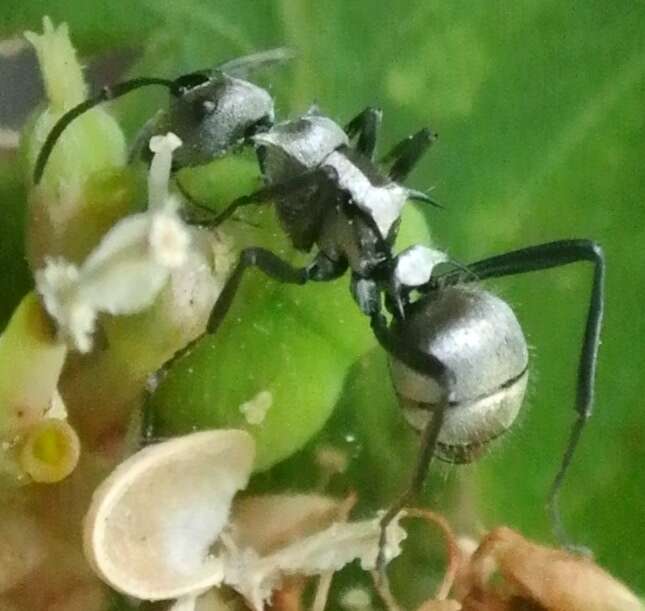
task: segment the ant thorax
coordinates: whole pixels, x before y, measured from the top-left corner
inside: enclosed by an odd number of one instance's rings
[[[387,240],[383,239],[378,228],[372,221],[371,217],[346,200],[347,194],[339,192],[336,205],[326,208],[323,218],[321,230],[317,242],[320,249],[326,256],[333,260],[344,260],[355,274],[362,277],[370,277],[374,275],[379,267],[391,260],[391,241],[395,238],[397,225],[393,226],[392,230]]]
[[[352,203],[371,216],[375,222],[383,238],[387,237],[394,223],[399,219],[401,211],[408,198],[408,191],[396,183],[390,181],[380,184],[374,181],[347,156],[344,151],[333,151],[325,161],[325,165],[333,168],[338,176],[338,187],[349,194]]]
[[[341,127],[327,117],[308,113],[300,118],[279,123],[266,132],[259,133],[252,138],[261,159],[263,173],[267,182],[274,183],[289,179],[298,173],[313,169],[324,163],[329,154],[339,147],[348,145],[348,137]]]

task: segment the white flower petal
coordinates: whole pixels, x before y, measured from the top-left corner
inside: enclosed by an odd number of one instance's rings
[[[145,255],[147,238],[150,231],[151,217],[150,213],[138,213],[125,217],[119,221],[104,235],[99,243],[86,259],[82,266],[83,273],[87,276],[91,274],[102,274],[104,267],[112,265],[114,261],[130,257],[140,257]]]
[[[179,267],[184,264],[187,258],[190,239],[188,231],[177,215],[166,212],[158,212],[152,215],[150,231],[148,239],[153,260],[161,266],[171,269]]]
[[[80,282],[80,275],[77,267],[61,259],[56,260],[48,259],[45,268],[36,272],[35,279],[38,292],[42,295],[45,307],[52,318],[56,321],[60,334],[72,343],[80,352],[87,352],[91,347],[91,335],[94,329],[95,314],[92,308],[79,297]]]
[[[83,353],[89,352],[92,347],[92,335],[94,331],[96,318],[96,313],[94,309],[87,304],[82,302],[72,302],[67,311],[69,317],[64,326],[65,333],[70,337],[77,350]]]
[[[46,309],[56,321],[61,335],[69,339],[76,349],[82,352],[91,351],[95,320],[100,311],[115,315],[136,313],[152,305],[169,278],[170,270],[179,268],[188,261],[191,239],[189,231],[176,213],[178,203],[176,199],[168,196],[168,185],[173,150],[182,143],[172,134],[151,141],[151,149],[156,152],[150,171],[149,185],[151,202],[156,204],[146,212],[131,215],[117,222],[105,235],[80,268],[61,260],[47,261],[45,269],[36,273],[37,286],[44,299]]]
[[[150,210],[163,208],[168,198],[168,184],[170,176],[172,164],[172,152],[182,144],[181,140],[173,133],[169,132],[164,136],[155,136],[150,139],[149,146],[151,151],[155,154],[151,163],[148,178],[148,188],[149,208]]]
[[[113,315],[125,315],[135,313],[143,310],[152,304],[168,279],[169,273],[167,269],[143,258],[135,259],[125,260],[105,269],[104,274],[98,277],[94,276],[83,283],[79,292],[82,298],[86,303],[90,303],[95,310],[109,313]]]
[[[79,273],[78,268],[62,259],[46,259],[46,267],[36,272],[35,277],[37,289],[42,296],[48,313],[58,321],[65,318],[65,303],[74,297],[78,284]]]

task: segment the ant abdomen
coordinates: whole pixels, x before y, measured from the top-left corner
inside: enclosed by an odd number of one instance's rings
[[[405,319],[395,324],[393,330],[404,344],[436,357],[450,372],[452,381],[448,406],[445,411],[435,456],[445,461],[456,463],[472,462],[483,452],[487,444],[508,429],[515,419],[522,403],[528,378],[528,350],[523,332],[511,308],[499,298],[479,288],[454,286],[435,291],[420,299],[408,309]],[[437,380],[414,370],[391,357],[390,366],[394,386],[406,418],[415,429],[423,430],[441,400],[442,389]]]

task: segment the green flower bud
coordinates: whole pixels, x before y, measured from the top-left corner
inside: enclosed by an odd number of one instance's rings
[[[78,249],[77,238],[83,231],[88,214],[94,216],[95,222],[90,224],[89,232],[94,233],[93,227],[101,218],[113,223],[113,215],[100,210],[104,205],[113,206],[114,198],[92,198],[97,194],[86,183],[95,173],[122,167],[126,161],[126,148],[124,136],[116,121],[100,106],[83,114],[70,124],[61,136],[52,151],[41,181],[31,192],[28,236],[30,260],[33,268],[41,267],[44,256],[60,255],[71,259]],[[33,122],[32,130],[25,136],[27,167],[30,177],[40,150],[48,134],[62,115],[87,97],[87,90],[79,63],[65,24],[55,28],[47,17],[43,19],[43,34],[28,32],[24,35],[34,47],[38,56],[49,104]]]
[[[54,328],[36,296],[32,291],[22,300],[0,338],[0,483],[15,485],[30,481],[21,464],[17,444],[28,431],[39,424],[53,405],[58,382],[67,352],[65,345],[57,340]]]
[[[257,446],[256,470],[264,470],[298,450],[323,426],[340,398],[348,372],[355,361],[376,343],[366,317],[359,311],[350,294],[347,277],[328,283],[312,283],[303,287],[281,285],[255,271],[250,271],[244,280],[229,314],[215,336],[206,336],[193,351],[175,364],[150,401],[149,407],[154,415],[157,435],[171,435],[215,427],[244,428],[254,436]],[[401,228],[401,245],[428,241],[426,225],[419,211],[409,208]],[[274,250],[283,254],[286,250],[284,234],[265,215],[262,219],[264,237],[268,236]],[[238,233],[249,233],[244,227]]]
[[[57,340],[54,328],[42,307],[36,295],[32,292],[25,297],[13,315],[5,331],[0,337],[0,437],[7,438],[19,433],[40,420],[49,408],[56,389],[67,351],[65,345]]]

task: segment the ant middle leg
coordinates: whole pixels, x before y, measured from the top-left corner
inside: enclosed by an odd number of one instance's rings
[[[358,134],[358,140],[356,144],[356,150],[371,160],[373,160],[377,141],[378,133],[382,119],[382,110],[374,107],[367,107],[347,124],[344,129],[351,141]]]
[[[254,192],[236,199],[232,202],[212,219],[198,222],[199,224],[211,227],[216,227],[229,218],[238,208],[253,204],[268,203],[313,187],[326,185],[336,180],[335,170],[327,166],[321,166],[307,171],[285,181],[269,184]]]
[[[310,264],[304,267],[297,267],[293,266],[269,250],[258,247],[251,247],[241,251],[237,264],[224,286],[211,312],[206,327],[206,333],[212,336],[216,333],[229,311],[246,270],[255,267],[271,278],[285,284],[302,285],[309,281],[323,282],[332,280],[341,276],[347,269],[347,262],[331,260],[320,252]],[[161,370],[162,374],[168,371],[177,361],[190,352],[203,336],[199,336],[189,343],[164,364]]]
[[[244,274],[248,268],[256,267],[267,276],[281,283],[301,285],[309,281],[325,282],[338,278],[346,271],[347,263],[331,260],[320,252],[310,264],[304,267],[295,267],[290,264],[269,250],[258,247],[245,248],[241,253],[236,266],[223,288],[210,315],[206,329],[207,334],[215,334],[231,306]]]
[[[437,138],[437,134],[430,129],[426,127],[412,135],[407,137],[398,143],[381,159],[381,163],[387,164],[391,163],[388,175],[390,179],[396,182],[400,182],[404,181],[431,145]]]

